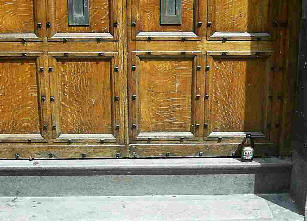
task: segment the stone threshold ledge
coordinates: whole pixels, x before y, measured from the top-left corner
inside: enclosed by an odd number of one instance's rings
[[[66,176],[83,175],[87,176],[104,175],[191,175],[214,174],[229,174],[262,173],[289,173],[292,167],[291,159],[267,158],[258,158],[251,162],[241,162],[240,159],[230,158],[182,158],[178,159],[93,159],[71,160],[0,160],[0,176]]]

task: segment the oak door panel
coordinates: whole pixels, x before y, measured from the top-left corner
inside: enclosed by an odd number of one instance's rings
[[[114,0],[94,0],[88,1],[89,13],[89,25],[73,25],[69,24],[69,11],[71,10],[67,0],[48,0],[48,4],[50,9],[48,12],[48,20],[51,24],[49,36],[50,40],[56,40],[60,41],[67,40],[80,40],[84,39],[91,40],[89,39],[98,40],[113,40],[117,38],[117,16],[119,9],[118,5],[118,1]],[[74,4],[79,2],[81,4],[85,1],[74,1]]]
[[[40,99],[43,89],[41,89],[41,77],[38,72],[39,59],[34,57],[28,59],[19,57],[8,57],[0,59],[0,117],[0,143],[15,142],[45,142],[42,133],[43,128],[42,124],[45,123],[43,117],[42,101]]]
[[[44,12],[44,2],[37,0],[18,0],[20,1],[12,0],[0,0],[0,18],[1,16],[0,25],[0,41],[10,41],[31,40],[38,40],[38,37],[41,37],[42,33],[41,33],[44,28],[43,26],[45,17]]]
[[[259,56],[257,54],[234,54],[228,53],[227,55],[220,53],[208,52],[208,63],[210,67],[207,78],[206,94],[210,96],[206,104],[206,121],[208,126],[206,134],[209,138],[229,138],[244,137],[247,133],[251,133],[255,137],[264,138],[269,141],[270,139],[270,131],[266,126],[270,124],[271,102],[269,98],[271,94],[271,68],[270,54],[264,54]]]
[[[200,129],[197,123],[196,114],[197,105],[201,105],[201,101],[195,99],[197,88],[196,82],[197,76],[196,70],[197,56],[169,56],[165,57],[161,56],[142,56],[137,56],[135,75],[130,92],[135,91],[135,99],[132,103],[131,128],[134,140],[178,140],[182,139],[193,140],[197,140],[198,133]],[[200,112],[197,117],[202,117]]]
[[[208,39],[211,40],[267,40],[272,38],[272,29],[273,17],[272,0],[208,0]]]
[[[71,57],[70,54],[69,58],[65,57],[56,57],[50,59],[53,64],[54,70],[52,81],[52,96],[54,96],[54,100],[52,103],[52,120],[55,131],[54,136],[57,142],[116,142],[116,138],[119,132],[116,121],[119,119],[119,103],[114,99],[115,95],[115,82],[113,70],[114,60],[111,56],[102,58],[96,57]]]
[[[198,40],[201,38],[203,29],[201,19],[205,17],[204,11],[205,5],[203,1],[195,0],[182,0],[180,5],[181,7],[181,24],[162,24],[161,18],[161,14],[160,9],[162,10],[160,0],[132,0],[132,17],[133,27],[132,38],[136,40],[183,40],[181,39],[190,40]],[[173,3],[177,3],[174,0]],[[178,8],[178,5],[175,7]]]

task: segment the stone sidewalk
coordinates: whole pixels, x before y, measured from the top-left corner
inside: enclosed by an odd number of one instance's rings
[[[295,206],[287,194],[265,194],[261,195],[245,194],[240,195],[194,195],[187,196],[183,195],[177,196],[107,196],[43,197],[0,197],[0,221],[43,221],[47,220],[66,221],[78,220],[87,221],[174,221],[225,221],[229,220],[234,221],[303,221],[304,217],[298,214]]]

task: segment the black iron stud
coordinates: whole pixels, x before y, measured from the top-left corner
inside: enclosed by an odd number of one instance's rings
[[[136,65],[132,65],[131,69],[133,70],[131,71],[135,71],[136,69]]]
[[[86,153],[82,153],[81,156],[83,159],[87,157],[87,154]]]
[[[46,28],[51,28],[51,23],[49,22],[46,23]]]
[[[41,101],[44,102],[46,101],[46,96],[44,95],[41,96]]]
[[[199,21],[197,24],[198,27],[201,27],[203,23]]]
[[[197,66],[196,70],[197,68],[197,71],[199,71],[201,70],[201,66]]]
[[[118,27],[118,22],[114,22],[113,25],[113,27]]]
[[[39,68],[40,72],[44,72],[44,68],[42,67]]]
[[[199,95],[196,95],[196,100],[199,100],[201,96],[202,95],[197,94]]]
[[[136,95],[132,95],[132,100],[135,101],[137,97]]]
[[[199,152],[198,154],[200,157],[203,156],[203,152]]]
[[[53,72],[54,68],[53,70],[53,67],[48,67],[48,72]]]
[[[118,72],[119,70],[120,69],[116,66],[115,68],[114,66],[114,72]]]
[[[120,153],[116,153],[116,158],[120,158]]]
[[[15,159],[19,159],[20,158],[20,154],[18,153],[15,154]]]
[[[209,95],[207,94],[205,94],[205,99],[208,100],[209,99]]]
[[[40,29],[42,28],[42,23],[38,22],[40,23],[37,23],[37,28]]]
[[[120,99],[120,97],[119,96],[115,96],[114,99],[114,101],[119,101]]]
[[[136,26],[136,22],[134,20],[131,24],[132,27],[135,27]]]
[[[211,27],[212,26],[212,22],[207,22],[207,27]]]
[[[55,97],[54,96],[50,96],[50,102],[54,102],[55,101]]]

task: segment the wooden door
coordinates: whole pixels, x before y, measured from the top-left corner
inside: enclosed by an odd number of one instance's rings
[[[291,41],[289,36],[296,36],[297,18],[298,9],[287,1],[269,0],[140,0],[19,0],[0,1],[0,96],[0,158],[115,158],[239,156],[240,144],[246,134],[251,133],[256,143],[257,156],[288,154],[290,149],[285,144],[291,140],[288,133],[292,123],[288,116],[291,111],[292,103],[294,56],[295,41]]]
[[[5,158],[107,158],[123,157],[126,155],[125,126],[126,78],[124,74],[122,46],[118,39],[119,34],[124,32],[122,17],[122,5],[121,1],[103,0],[52,0],[40,1],[25,0],[21,1],[0,1],[1,12],[4,16],[0,28],[1,36],[3,41],[14,37],[16,41],[22,36],[22,43],[3,42],[0,63],[0,92],[1,96],[0,107],[1,118],[0,123],[0,140],[1,144],[0,157]],[[37,42],[30,42],[30,36]],[[44,32],[39,32],[39,27]],[[42,23],[38,28],[37,24]],[[9,51],[19,51],[13,53]]]
[[[129,54],[128,81],[130,157],[227,156],[240,156],[240,144],[247,133],[251,134],[256,143],[256,155],[273,155],[278,154],[279,135],[281,131],[281,117],[283,97],[282,85],[283,81],[282,74],[285,67],[278,57],[285,53],[283,44],[287,20],[287,2],[268,0],[208,0],[204,1],[192,0],[173,1],[169,0],[129,0],[130,9],[128,20]]]

